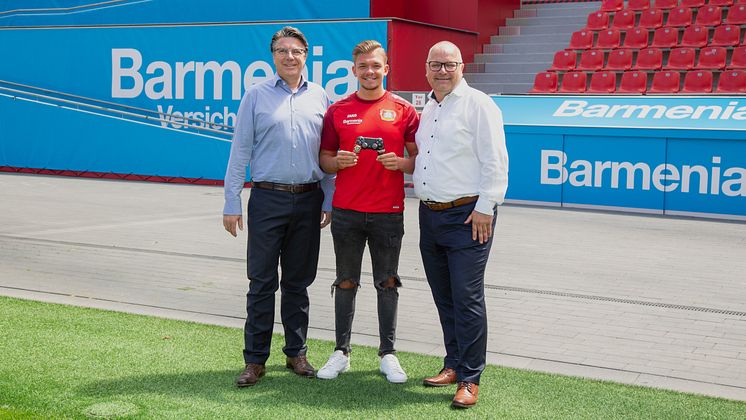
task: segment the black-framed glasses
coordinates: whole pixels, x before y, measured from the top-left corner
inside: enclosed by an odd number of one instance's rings
[[[274,55],[285,56],[289,54],[293,56],[302,56],[306,54],[308,49],[298,48],[289,49],[285,48],[277,48],[273,50]]]
[[[448,72],[454,72],[462,62],[448,62],[428,61],[427,64],[429,69],[434,72],[439,72],[443,67]]]

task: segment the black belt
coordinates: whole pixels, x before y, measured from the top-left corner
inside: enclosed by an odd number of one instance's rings
[[[294,193],[303,193],[318,190],[320,186],[319,182],[308,183],[304,184],[288,184],[268,182],[252,182],[253,187],[261,189],[278,191]]]
[[[463,197],[450,202],[444,202],[424,201],[421,202],[430,209],[434,211],[440,211],[452,208],[461,206],[472,203],[478,200],[478,196],[466,196],[468,197]]]

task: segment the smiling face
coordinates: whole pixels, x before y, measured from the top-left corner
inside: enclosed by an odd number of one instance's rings
[[[453,62],[459,63],[454,72],[448,72],[444,66],[441,66],[440,70],[436,71],[431,70],[426,62],[426,77],[435,94],[437,100],[440,101],[447,95],[452,92],[459,83],[463,77],[463,67],[461,54],[458,48],[453,44],[446,42],[441,42],[432,47],[428,55],[427,62],[433,61],[442,63]]]
[[[379,48],[367,53],[361,53],[356,57],[352,70],[359,82],[360,87],[359,96],[365,98],[369,96],[380,96],[383,92],[383,80],[389,71],[389,67],[386,63],[386,56],[383,50]]]
[[[307,54],[305,51],[305,47],[301,41],[296,38],[290,37],[282,37],[275,42],[273,48],[273,57],[274,65],[279,76],[281,78],[292,87],[296,87],[300,79],[301,73],[305,65]],[[301,54],[293,54],[293,50],[305,52]]]

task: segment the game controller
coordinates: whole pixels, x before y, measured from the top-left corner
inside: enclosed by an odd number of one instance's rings
[[[370,149],[376,151],[380,155],[385,153],[383,138],[378,138],[359,136],[356,140],[355,145],[353,149],[355,153],[360,153],[364,149]]]

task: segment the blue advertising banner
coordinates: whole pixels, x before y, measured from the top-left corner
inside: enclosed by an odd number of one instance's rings
[[[98,116],[85,117],[61,112],[43,113],[45,119],[26,118],[23,113],[33,109],[5,100],[0,118],[0,166],[77,170],[111,172],[216,179],[222,179],[231,143],[202,136],[196,144],[193,137],[183,143],[173,140],[178,134],[170,131],[183,129],[185,117],[202,121],[201,126],[227,131],[231,129],[214,124],[234,125],[240,100],[247,87],[273,77],[274,71],[270,42],[272,35],[286,24],[268,24],[155,26],[91,28],[0,29],[0,56],[8,58],[0,61],[0,80],[8,81],[170,114],[159,122],[161,130],[120,123]],[[323,86],[333,101],[354,93],[358,85],[352,71],[352,47],[361,40],[374,39],[386,46],[387,20],[366,20],[329,23],[294,23],[306,36],[310,44],[305,73],[308,79]],[[120,139],[128,152],[112,145],[110,139]],[[56,124],[51,133],[33,124]],[[16,121],[26,121],[25,131]]]
[[[506,199],[510,202],[679,215],[700,216],[746,220],[746,139],[743,132],[711,131],[709,137],[702,138],[693,130],[660,130],[506,126],[506,138],[510,159],[510,182]]]
[[[362,19],[370,17],[370,0],[326,0],[317,2],[302,0],[284,0],[281,6],[271,2],[252,0],[178,0],[124,0],[94,1],[66,0],[62,1],[5,0],[0,3],[0,27],[26,26],[140,24],[278,21],[336,19]],[[178,12],[174,12],[174,8],[178,8]]]
[[[533,95],[515,96],[493,96],[496,103],[501,106],[506,124],[531,126],[592,127],[623,128],[640,128],[710,130],[733,130],[746,131],[746,97],[740,96],[648,96],[537,96]]]

